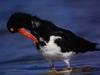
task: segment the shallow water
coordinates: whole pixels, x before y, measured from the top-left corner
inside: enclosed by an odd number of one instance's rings
[[[44,19],[50,20],[59,26],[65,28],[65,29],[69,29],[74,32],[78,35],[87,39],[91,41],[100,43],[100,1],[98,0],[56,0],[26,0],[28,1],[22,0],[21,1],[15,0],[1,0],[0,3],[0,75],[47,75],[49,70],[50,70],[50,67],[47,61],[43,59],[42,55],[35,49],[33,44],[32,41],[26,38],[19,34],[12,34],[7,31],[6,24],[9,17],[13,12],[19,12],[19,11],[31,13],[32,15],[36,15]],[[95,68],[90,72],[77,72],[79,73],[73,72],[69,74],[72,75],[99,75],[100,73],[100,52],[96,51],[94,52],[88,52],[83,54],[79,54],[73,57],[73,58],[71,61],[71,66],[74,68],[78,68],[86,67]],[[67,66],[62,62],[56,62],[56,68],[59,69],[64,68]],[[69,75],[66,73],[62,73],[64,74],[49,74],[52,75]],[[98,47],[100,48],[99,44]]]
[[[1,62],[0,65],[0,75],[22,75],[22,74],[26,75],[30,74],[28,75],[66,75],[69,73],[64,72],[66,73],[48,73],[48,72],[50,69],[50,67],[47,61],[46,61],[42,58],[38,56],[34,55],[36,56],[30,55],[32,56],[27,56],[20,58],[18,58],[4,62]],[[75,69],[73,69],[73,71],[69,74],[72,75],[99,75],[100,73],[100,53],[96,52],[95,51],[95,55],[94,53],[90,53],[84,54],[79,55],[72,59],[71,64],[73,67],[73,68],[77,68],[78,70],[78,68],[82,69],[82,67],[88,67],[91,69],[89,70],[88,71],[87,68],[84,68],[87,70],[85,70],[82,72],[79,71],[81,70],[74,72]],[[66,66],[64,63],[60,62],[56,62],[55,65],[56,63],[56,68],[59,69],[65,68]]]

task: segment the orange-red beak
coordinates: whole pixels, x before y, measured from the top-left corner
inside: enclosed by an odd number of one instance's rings
[[[19,32],[26,37],[29,38],[37,44],[39,44],[39,42],[37,38],[29,32],[24,28],[21,28],[17,30],[19,31]]]

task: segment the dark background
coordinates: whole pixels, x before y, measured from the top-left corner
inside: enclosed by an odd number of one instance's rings
[[[40,53],[38,53],[33,44],[32,41],[17,33],[18,34],[13,34],[9,33],[6,27],[7,22],[11,14],[15,12],[25,12],[30,14],[35,15],[39,17],[44,19],[49,20],[56,24],[56,25],[61,27],[72,31],[78,35],[87,39],[94,42],[100,43],[100,0],[0,0],[0,75],[19,75],[26,74],[35,75],[39,74],[41,75],[41,71],[45,71],[41,69],[49,69],[48,64],[45,60],[43,60]],[[71,61],[72,66],[82,66],[86,65],[93,66],[97,67],[100,66],[100,52],[94,51],[96,52],[89,52],[82,54],[79,55],[74,58],[73,57],[72,63]],[[96,75],[100,73],[100,72],[94,72],[91,74]],[[64,64],[62,62],[61,64],[57,66],[58,67],[64,66]],[[38,70],[36,70],[36,66],[38,66]],[[40,70],[39,71],[39,72],[36,71]]]

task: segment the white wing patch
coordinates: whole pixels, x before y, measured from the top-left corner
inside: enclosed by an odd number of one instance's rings
[[[70,58],[70,57],[72,54],[72,52],[68,52],[64,53],[61,52],[61,47],[56,44],[55,41],[57,39],[62,39],[62,37],[58,36],[52,36],[54,35],[50,36],[50,38],[48,42],[47,41],[45,46],[41,46],[41,48],[40,46],[42,54],[48,59],[57,60],[59,60],[60,58],[60,60],[68,58]],[[42,39],[41,38],[41,40],[42,40]]]
[[[61,48],[58,46],[57,45],[55,42],[56,39],[61,39],[61,37],[57,36],[51,36],[49,41],[47,43],[46,41],[46,46],[41,47],[42,51],[59,51]],[[43,40],[43,39],[42,38],[42,40]]]

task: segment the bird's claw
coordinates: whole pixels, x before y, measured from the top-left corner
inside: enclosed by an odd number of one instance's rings
[[[53,67],[50,71],[49,69],[49,72],[56,73],[58,71],[54,68]]]
[[[70,68],[72,67],[68,68],[63,69],[67,72],[72,72],[72,68]]]

